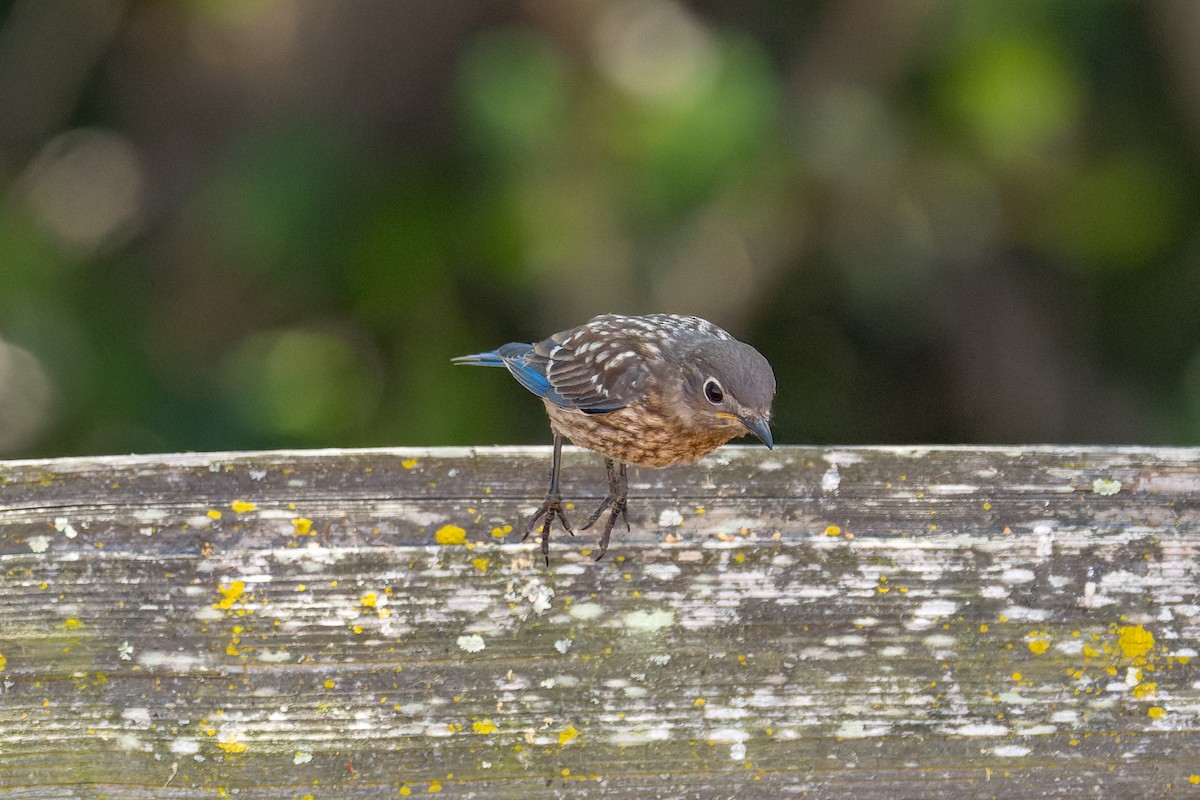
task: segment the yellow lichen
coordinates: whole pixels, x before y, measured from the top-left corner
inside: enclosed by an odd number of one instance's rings
[[[472,560],[472,563],[475,568],[482,572],[486,572],[490,564],[490,558],[480,557]]]
[[[572,741],[578,737],[579,733],[573,725],[560,732],[558,739],[559,744],[562,745]]]
[[[485,719],[475,722],[472,727],[475,732],[481,734],[490,734],[498,731],[498,727],[489,719]]]
[[[295,535],[300,536],[310,535],[312,530],[313,520],[306,518],[293,518],[291,521],[295,531]]]
[[[229,753],[242,753],[249,749],[249,746],[232,738],[226,740],[218,741],[218,746],[223,750]]]
[[[1038,655],[1044,654],[1049,647],[1049,642],[1044,639],[1033,639],[1027,643],[1028,648],[1033,654]]]
[[[444,546],[455,545],[463,545],[466,541],[466,530],[453,524],[447,524],[435,532],[435,539],[437,543]]]
[[[1157,682],[1142,682],[1133,687],[1131,691],[1134,697],[1138,699],[1142,699],[1154,695],[1157,689]]]
[[[253,511],[256,509],[256,504],[249,501],[239,500],[235,500],[230,503],[230,508],[237,513],[245,513]]]
[[[832,537],[836,537],[841,534],[841,530],[839,526],[830,524],[826,527],[824,532],[828,536]]]
[[[5,667],[7,663],[7,659],[0,653],[0,672],[4,671]]]
[[[365,607],[372,608],[376,607],[378,596],[375,592],[367,592],[360,600],[361,605]]]
[[[504,538],[507,534],[512,532],[512,526],[507,524],[501,527],[492,528],[491,535],[495,538]]]
[[[1154,646],[1154,635],[1140,625],[1134,626],[1123,626],[1118,629],[1119,636],[1118,645],[1125,656],[1132,659],[1143,657]]]
[[[211,519],[215,520],[219,520],[222,516],[222,511],[215,509],[211,509],[206,512],[206,516]]]
[[[240,580],[235,580],[227,587],[218,585],[218,591],[222,595],[222,599],[214,604],[214,608],[221,610],[229,610],[243,595],[245,588],[245,583]]]
[[[439,781],[435,779],[431,781],[428,788],[428,792],[432,793],[441,791],[443,787],[442,786]]]
[[[1163,718],[1166,713],[1163,708],[1156,706],[1152,706],[1147,711],[1147,715],[1152,718],[1157,719]]]
[[[404,469],[412,469],[417,465],[418,461],[414,458],[402,460],[401,464]]]

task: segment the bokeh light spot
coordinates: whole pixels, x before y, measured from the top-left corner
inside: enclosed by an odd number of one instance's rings
[[[54,392],[50,380],[38,359],[27,350],[0,339],[0,449],[1,454],[15,453],[33,444],[52,418]]]
[[[76,129],[63,134],[49,141],[29,166],[23,178],[26,202],[34,218],[45,228],[68,246],[87,255],[97,248],[131,232],[142,210],[145,180],[139,154],[125,138],[115,133],[93,129]]]
[[[324,436],[352,431],[368,418],[378,404],[379,382],[351,343],[339,336],[324,332],[302,329],[287,329],[254,335],[245,340],[230,360],[227,371],[227,392],[235,409],[246,422],[264,432],[302,439],[318,439]]]
[[[470,131],[478,144],[489,152],[530,154],[556,134],[565,124],[567,101],[567,78],[561,57],[546,40],[531,31],[503,30],[485,34],[476,39],[464,55],[460,65],[459,91]]]
[[[1045,233],[1051,247],[1078,266],[1085,268],[1116,268],[1141,266],[1159,253],[1177,231],[1182,214],[1180,196],[1175,178],[1151,159],[1126,154],[1079,171],[1054,203],[1046,218]]]
[[[648,100],[659,102],[695,96],[704,90],[714,78],[719,62],[714,42],[700,21],[681,5],[670,0],[622,0],[606,7],[593,31],[593,39],[596,61],[605,75],[624,90]]]
[[[953,114],[960,119],[985,154],[1010,167],[1039,162],[1068,133],[1076,122],[1081,101],[1081,88],[1056,47],[1027,38],[1000,39],[970,51],[959,66],[950,72],[946,89],[948,102]]]

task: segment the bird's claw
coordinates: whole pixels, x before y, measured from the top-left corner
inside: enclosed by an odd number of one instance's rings
[[[627,498],[623,496],[619,497],[609,494],[581,529],[585,530],[590,529],[607,510],[609,513],[598,543],[599,551],[596,557],[597,561],[603,558],[607,551],[612,531],[618,518],[625,522],[627,532],[631,530],[627,515]]]
[[[574,533],[565,514],[564,504],[560,494],[547,494],[543,502],[527,523],[522,541],[526,540],[534,530],[538,529],[538,522],[542,519],[540,543],[542,555],[547,566],[549,566],[549,545],[550,533],[554,520],[558,519],[564,529],[573,537]]]

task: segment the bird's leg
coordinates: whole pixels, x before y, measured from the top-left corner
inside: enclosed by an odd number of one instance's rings
[[[628,491],[627,472],[627,464],[615,461],[605,458],[606,477],[609,494],[582,528],[589,529],[607,509],[609,514],[599,541],[599,552],[595,560],[602,559],[607,550],[612,530],[618,518],[624,520],[628,532],[630,528],[626,512]]]
[[[537,528],[538,521],[544,517],[541,532],[541,549],[546,565],[549,566],[549,535],[554,519],[558,518],[565,530],[573,535],[573,532],[565,515],[559,484],[563,437],[556,433],[554,437],[552,463],[549,485],[543,502],[527,524],[522,542]]]

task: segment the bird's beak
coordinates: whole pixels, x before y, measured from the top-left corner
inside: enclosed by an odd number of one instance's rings
[[[745,416],[739,416],[738,418],[751,434],[752,434],[762,441],[769,449],[773,449],[773,439],[768,420],[764,418]]]

